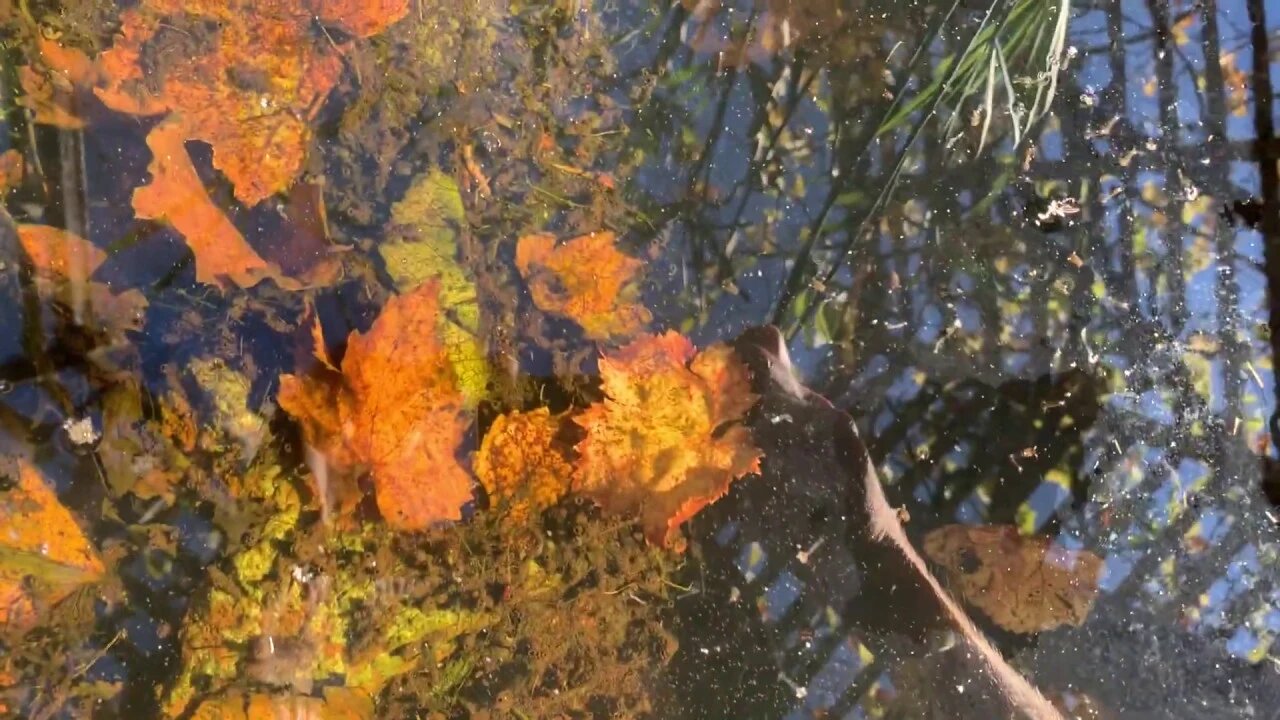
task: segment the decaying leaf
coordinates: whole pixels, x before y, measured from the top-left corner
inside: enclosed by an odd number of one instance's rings
[[[391,299],[371,328],[365,334],[351,333],[339,376],[323,369],[305,377],[282,375],[278,403],[301,423],[305,439],[324,454],[330,472],[349,476],[367,467],[375,488],[378,509],[389,524],[399,529],[419,530],[441,521],[461,519],[461,507],[471,499],[471,479],[456,457],[469,423],[461,393],[441,336],[441,285],[430,279],[414,291]]]
[[[706,506],[723,496],[736,478],[758,470],[761,454],[741,420],[757,398],[751,394],[747,370],[728,346],[719,343],[698,354],[688,339],[674,332],[656,336],[644,336],[600,359],[600,372],[606,399],[589,407],[574,419],[588,434],[577,447],[580,457],[577,467],[577,487],[610,513],[638,515],[650,542],[671,546],[677,544],[679,526]]]
[[[193,720],[366,720],[374,717],[373,701],[358,691],[342,687],[325,687],[323,697],[294,694],[230,690],[202,702],[192,716]]]
[[[40,608],[57,603],[80,586],[100,579],[106,573],[103,563],[69,511],[63,506],[36,468],[24,460],[4,463],[3,469],[14,486],[0,493],[0,626],[10,631],[21,631],[35,623]]]
[[[343,270],[342,259],[344,248],[332,242],[326,213],[323,181],[298,181],[289,191],[286,201],[278,210],[284,223],[274,232],[264,232],[262,254],[266,260],[277,263],[288,277],[295,278],[312,287],[329,287],[341,277]]]
[[[923,546],[926,555],[944,568],[951,585],[966,602],[984,612],[993,622],[1011,632],[1030,633],[1048,630],[1067,624],[1079,626],[1086,619],[1096,598],[1103,560],[1088,551],[1066,549],[1049,537],[1020,535],[1014,526],[984,526],[946,525],[926,534]]]
[[[146,115],[168,113],[183,139],[200,139],[213,147],[213,163],[233,183],[237,199],[249,206],[289,187],[300,172],[311,133],[308,123],[341,75],[342,56],[334,41],[312,31],[315,17],[361,37],[378,33],[405,15],[408,0],[385,0],[373,4],[316,0],[309,2],[264,4],[247,0],[199,0],[195,2],[147,0],[121,14],[121,31],[98,62],[107,80],[96,91],[104,103],[119,111]]]
[[[18,227],[19,239],[34,268],[38,286],[43,294],[65,301],[73,307],[80,307],[99,319],[106,331],[115,333],[139,329],[148,303],[141,291],[133,289],[116,294],[107,284],[91,281],[91,277],[108,258],[108,254],[78,235],[50,226],[25,224]]]
[[[400,201],[393,204],[388,238],[379,243],[378,250],[397,289],[406,293],[431,278],[439,278],[442,305],[449,311],[440,331],[446,350],[468,404],[472,406],[483,397],[490,376],[480,332],[480,312],[473,275],[459,260],[459,233],[466,221],[461,195],[453,178],[436,168],[417,178]]]
[[[571,239],[557,246],[553,235],[533,234],[519,238],[516,250],[516,265],[529,286],[534,303],[541,310],[566,316],[581,325],[587,338],[602,340],[630,337],[643,330],[652,317],[649,311],[637,301],[638,289],[633,281],[643,262],[621,253],[616,247],[614,232],[600,231]]]
[[[175,485],[181,478],[189,461],[183,448],[171,446],[157,426],[144,417],[142,391],[135,382],[121,382],[111,386],[104,395],[102,401],[102,435],[99,454],[108,485],[114,496],[118,497],[130,492],[143,499],[162,498],[169,502],[173,500]]]
[[[251,287],[269,276],[281,283],[283,279],[277,268],[269,265],[257,254],[223,212],[213,203],[198,176],[185,147],[183,129],[179,124],[166,122],[153,129],[146,139],[153,156],[149,169],[152,179],[149,184],[136,189],[133,195],[133,206],[138,217],[166,221],[185,238],[195,257],[197,281],[217,285],[229,281],[242,287]]]
[[[250,401],[250,380],[220,358],[194,358],[188,365],[189,374],[204,393],[210,404],[208,420],[205,424],[203,440],[210,445],[209,450],[224,454],[237,450],[243,464],[247,465],[257,453],[267,433],[267,421],[252,408]]]
[[[25,161],[22,154],[15,149],[9,149],[0,154],[0,198],[9,191],[19,186],[25,177]]]
[[[498,417],[485,435],[474,462],[475,473],[488,494],[494,507],[508,514],[513,523],[520,524],[532,513],[536,513],[553,505],[569,491],[573,470],[556,438],[561,426],[561,420],[544,407],[527,412],[512,412]]]
[[[33,112],[35,122],[65,129],[81,129],[87,125],[81,110],[82,96],[95,81],[98,75],[95,65],[84,53],[74,49],[62,47],[56,40],[39,36],[35,43],[38,54],[38,62],[18,68],[18,78],[23,94],[19,102]]]

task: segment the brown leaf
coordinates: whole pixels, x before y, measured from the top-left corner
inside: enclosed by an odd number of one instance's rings
[[[1103,560],[1088,551],[1066,549],[1049,537],[1021,535],[1013,526],[984,526],[946,525],[926,534],[923,546],[926,556],[945,568],[950,584],[966,602],[984,612],[993,622],[1011,632],[1030,633],[1053,629],[1065,624],[1081,625],[1087,617],[1096,598]]]
[[[544,311],[564,315],[581,325],[587,337],[600,340],[629,337],[643,330],[652,317],[649,311],[636,301],[635,276],[643,263],[616,250],[614,232],[602,231],[570,239],[557,247],[553,235],[535,234],[518,238],[515,263],[529,286],[535,306]]]
[[[685,337],[672,331],[660,336],[644,336],[599,361],[606,399],[582,412],[574,420],[587,431],[587,438],[578,444],[577,487],[610,513],[638,516],[651,543],[678,547],[678,527],[727,492],[733,480],[759,469],[760,452],[754,445],[749,431],[740,421],[757,398],[751,393],[746,369],[728,346],[717,344],[698,354]]]

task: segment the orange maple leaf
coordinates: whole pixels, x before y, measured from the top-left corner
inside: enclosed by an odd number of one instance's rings
[[[616,247],[614,232],[601,231],[570,239],[557,247],[554,236],[543,234],[526,235],[517,240],[516,265],[529,286],[535,306],[544,311],[564,315],[581,325],[587,338],[604,340],[616,337],[628,337],[642,331],[651,319],[650,311],[635,301],[637,290],[632,280],[643,263],[620,252]]]
[[[91,277],[106,260],[107,254],[88,241],[70,232],[51,226],[24,224],[17,227],[19,240],[32,263],[38,288],[47,296],[57,296],[65,299],[73,307],[83,308],[100,318],[106,330],[117,332],[140,329],[143,316],[148,303],[142,292],[134,288],[117,294],[107,284],[89,281]]]
[[[1032,633],[1055,628],[1065,624],[1080,626],[1087,617],[1096,599],[1103,561],[1091,552],[1067,549],[1046,536],[1022,536],[1015,527],[1004,525],[979,526],[947,525],[933,530],[924,537],[923,548],[926,555],[944,568],[949,583],[965,601],[983,611],[993,622],[1011,632]]]
[[[758,469],[762,452],[754,446],[749,430],[741,421],[757,398],[751,393],[747,370],[728,345],[718,344],[698,353],[685,337],[670,331],[663,335],[642,337],[600,360],[600,372],[606,399],[589,407],[574,419],[588,434],[580,444],[575,486],[608,512],[638,515],[647,537],[655,544],[679,547],[678,527],[727,492],[733,480]]]
[[[99,580],[105,572],[101,559],[70,513],[61,503],[35,467],[20,459],[15,466],[6,463],[5,472],[13,472],[15,486],[0,494],[0,588],[0,627],[22,630],[36,623],[38,607],[54,604],[71,594],[78,586]],[[31,587],[30,579],[36,580],[41,593],[37,597]]]
[[[561,420],[544,407],[527,412],[513,412],[499,416],[486,433],[474,462],[475,473],[496,508],[507,513],[513,524],[523,523],[531,513],[537,513],[555,504],[568,492],[574,472],[556,438],[561,428]]]
[[[471,499],[471,478],[456,456],[470,421],[463,409],[463,398],[440,336],[439,281],[430,280],[409,293],[391,299],[366,334],[351,333],[340,374],[323,368],[305,377],[281,375],[280,406],[300,421],[306,441],[324,454],[329,470],[348,478],[365,467],[369,470],[381,514],[393,528],[409,530],[422,529],[440,521],[461,519],[461,507]],[[349,512],[349,503],[340,503],[340,513]]]

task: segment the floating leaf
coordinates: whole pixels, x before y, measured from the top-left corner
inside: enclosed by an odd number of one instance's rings
[[[15,464],[5,463],[14,486],[0,492],[0,625],[11,630],[22,630],[35,624],[38,608],[56,603],[71,594],[77,587],[100,579],[106,573],[101,559],[72,516],[46,484],[37,469],[26,461],[20,460]]]
[[[90,281],[91,277],[107,259],[107,254],[88,241],[70,232],[49,226],[24,224],[18,227],[18,235],[25,252],[33,264],[38,284],[44,294],[64,299],[73,307],[82,307],[100,318],[105,330],[116,333],[140,329],[147,302],[141,291],[133,289],[117,294],[106,284]]]
[[[560,418],[553,416],[546,407],[527,412],[514,412],[499,416],[485,435],[474,462],[475,473],[488,494],[493,505],[506,513],[514,524],[523,523],[531,512],[536,513],[553,505],[569,491],[573,470],[556,440],[561,424]]]
[[[677,543],[677,527],[726,493],[731,483],[746,473],[758,471],[761,454],[741,420],[757,398],[750,393],[747,370],[728,346],[719,343],[698,354],[685,337],[671,331],[663,335],[642,337],[600,360],[600,372],[606,399],[588,408],[574,420],[586,430],[587,437],[578,446],[577,487],[609,512],[638,515],[650,542],[670,546]]]
[[[541,310],[566,316],[581,325],[587,337],[600,340],[631,336],[642,331],[651,319],[650,312],[636,301],[638,290],[633,281],[643,263],[616,250],[614,232],[601,231],[571,239],[558,246],[552,235],[534,234],[518,238],[515,263],[529,286],[534,303]]]
[[[1032,633],[1051,629],[1067,624],[1079,626],[1086,619],[1096,598],[1103,561],[1088,551],[1066,549],[1049,537],[1020,535],[1013,526],[984,526],[946,525],[926,534],[923,547],[927,556],[944,568],[952,586],[965,601],[984,612],[993,622],[1011,632]]]
[[[348,475],[362,467],[369,468],[380,512],[392,527],[409,530],[423,529],[439,521],[461,519],[461,506],[471,499],[471,478],[455,456],[470,422],[463,410],[463,399],[439,332],[440,283],[432,279],[411,293],[390,299],[368,333],[350,335],[340,377],[323,369],[304,378],[283,374],[279,397],[280,406],[300,421],[306,440],[324,454],[331,470]]]
[[[462,199],[455,181],[440,170],[434,169],[415,180],[401,200],[392,206],[390,237],[377,246],[397,291],[406,292],[433,278],[439,278],[442,305],[450,311],[441,320],[440,332],[449,358],[469,406],[473,407],[484,396],[489,379],[488,365],[480,335],[480,314],[474,279],[468,269],[459,262],[459,233],[466,221]]]

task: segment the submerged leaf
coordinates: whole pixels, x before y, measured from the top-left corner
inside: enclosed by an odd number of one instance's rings
[[[602,340],[628,337],[642,331],[651,319],[649,311],[636,300],[635,276],[643,262],[620,253],[616,248],[614,232],[601,231],[570,239],[557,247],[554,237],[546,234],[534,234],[518,238],[515,263],[529,286],[534,303],[541,310],[566,316],[581,325],[587,338]]]
[[[461,519],[461,507],[471,499],[471,479],[456,457],[469,423],[455,376],[439,332],[440,284],[432,279],[410,293],[390,299],[371,328],[365,334],[351,333],[340,376],[325,370],[302,378],[288,374],[281,377],[280,406],[300,421],[307,442],[323,452],[330,470],[350,476],[365,467],[370,471],[379,510],[389,524],[398,529],[419,530],[441,521]]]
[[[18,80],[24,94],[19,102],[33,112],[35,122],[65,129],[83,129],[87,124],[81,112],[79,93],[86,92],[97,76],[97,71],[92,61],[82,51],[63,47],[55,40],[39,35],[36,40],[38,62],[18,68]]]
[[[102,435],[99,452],[104,473],[113,495],[118,497],[130,492],[143,499],[161,498],[171,502],[174,496],[174,486],[182,477],[188,462],[184,448],[173,447],[155,425],[144,418],[142,390],[135,382],[119,382],[108,389],[102,399]]]
[[[138,217],[166,221],[182,234],[195,257],[197,281],[216,285],[229,281],[242,287],[250,287],[269,277],[282,281],[279,270],[267,264],[254,250],[222,211],[214,205],[198,176],[185,147],[184,129],[176,123],[165,122],[153,129],[146,139],[153,156],[149,170],[152,176],[151,183],[134,190],[133,207]]]
[[[308,123],[339,78],[343,61],[332,43],[312,35],[312,13],[300,3],[252,3],[247,0],[174,3],[170,0],[149,0],[121,14],[122,27],[111,48],[99,58],[107,80],[96,92],[112,109],[138,114],[170,113],[168,122],[178,125],[182,139],[203,140],[213,148],[213,163],[234,185],[236,198],[249,206],[289,187],[301,170],[311,133]]]
[[[34,268],[38,284],[43,292],[67,300],[72,307],[84,307],[86,311],[100,318],[107,332],[120,332],[140,329],[142,318],[148,303],[141,291],[133,289],[116,294],[104,283],[94,282],[89,279],[107,259],[107,254],[88,241],[70,232],[50,226],[25,224],[18,227],[19,239]]]
[[[378,250],[397,289],[406,293],[431,278],[437,278],[440,284],[441,304],[449,310],[441,319],[440,333],[448,356],[469,406],[473,406],[484,396],[489,378],[488,365],[480,338],[480,312],[474,280],[470,272],[459,260],[459,233],[466,220],[462,199],[455,181],[440,170],[434,169],[415,180],[402,199],[392,206],[392,236],[378,244]]]
[[[19,186],[24,180],[26,173],[24,155],[15,149],[9,149],[0,154],[0,199],[11,190]]]
[[[406,16],[409,9],[409,0],[307,0],[307,5],[321,22],[337,26],[343,30],[359,37],[368,37],[381,33]]]
[[[13,487],[0,492],[0,627],[20,631],[35,623],[38,608],[56,603],[69,595],[79,586],[96,581],[106,572],[103,563],[69,511],[62,505],[34,466],[20,459],[15,466],[7,463],[5,470],[14,472]]]
[[[1066,549],[1049,537],[1020,535],[1013,526],[984,526],[946,525],[926,534],[923,546],[926,556],[946,569],[947,579],[965,601],[983,611],[993,622],[1011,632],[1032,633],[1051,629],[1067,624],[1079,626],[1086,619],[1096,598],[1103,560],[1088,551]]]
[[[606,399],[589,407],[574,420],[586,430],[587,437],[578,446],[577,487],[610,513],[638,515],[648,537],[654,544],[677,545],[677,528],[703,508],[723,496],[736,478],[758,470],[761,453],[754,445],[748,428],[740,421],[757,398],[751,394],[747,371],[729,346],[717,344],[696,355],[691,342],[673,331],[660,336],[644,336],[599,361]]]
[[[485,435],[474,463],[476,475],[488,494],[492,505],[507,514],[514,524],[523,523],[531,513],[537,513],[555,504],[569,491],[573,469],[555,440],[561,426],[561,420],[544,407],[528,412],[513,412],[498,417]]]

